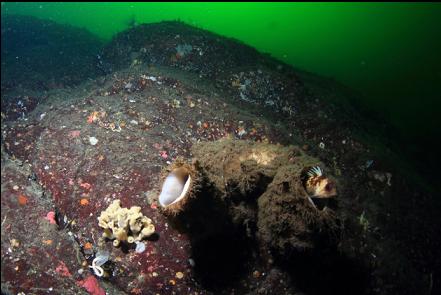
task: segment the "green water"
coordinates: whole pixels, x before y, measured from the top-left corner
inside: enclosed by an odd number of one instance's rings
[[[114,34],[127,28],[132,24],[165,20],[180,20],[221,34],[239,39],[296,67],[333,78],[353,88],[364,95],[360,99],[369,107],[389,118],[409,138],[433,138],[438,132],[437,117],[441,102],[441,5],[434,3],[335,3],[331,4],[319,3],[128,3],[2,3],[2,14],[16,14],[29,15],[86,28],[104,39],[110,39]]]

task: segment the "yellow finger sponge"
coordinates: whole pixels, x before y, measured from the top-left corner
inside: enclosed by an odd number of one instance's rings
[[[145,216],[141,212],[141,208],[137,206],[133,206],[129,209],[120,207],[120,200],[114,200],[106,210],[102,211],[100,216],[98,218],[99,226],[104,229],[103,237],[114,240],[113,245],[119,246],[121,242],[133,243],[142,240],[142,239],[151,235],[156,231],[151,219]]]

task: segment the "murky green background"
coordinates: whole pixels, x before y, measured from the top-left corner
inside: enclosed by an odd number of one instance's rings
[[[2,14],[25,14],[85,28],[105,39],[110,39],[114,34],[127,28],[130,24],[137,23],[179,19],[193,25],[238,39],[297,67],[336,79],[355,89],[365,96],[361,99],[367,106],[388,117],[409,139],[433,138],[438,132],[438,118],[441,102],[441,5],[434,3],[335,3],[331,4],[321,3],[125,3],[2,3]]]

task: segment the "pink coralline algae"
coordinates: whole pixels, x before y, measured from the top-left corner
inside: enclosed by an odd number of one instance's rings
[[[85,182],[78,184],[81,185],[79,186],[87,190],[88,190],[92,187],[91,186],[89,183]]]
[[[69,137],[72,138],[76,138],[80,136],[81,131],[79,130],[74,130],[69,132]]]
[[[60,261],[59,265],[55,269],[57,273],[58,273],[62,276],[66,277],[70,277],[71,275],[71,273],[70,273],[68,268],[67,267],[64,262]]]
[[[94,295],[104,295],[106,294],[104,290],[100,287],[98,281],[93,275],[90,275],[81,281],[78,281],[78,285],[85,288],[89,294]]]
[[[52,224],[56,224],[55,217],[55,212],[53,211],[49,211],[51,212],[48,212],[46,217],[44,218],[47,220]]]

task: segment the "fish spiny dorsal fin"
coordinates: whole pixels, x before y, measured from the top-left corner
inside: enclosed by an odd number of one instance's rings
[[[313,177],[318,176],[322,176],[323,174],[323,173],[320,167],[319,166],[315,166],[310,169],[309,170],[307,174],[309,175],[307,176]]]

